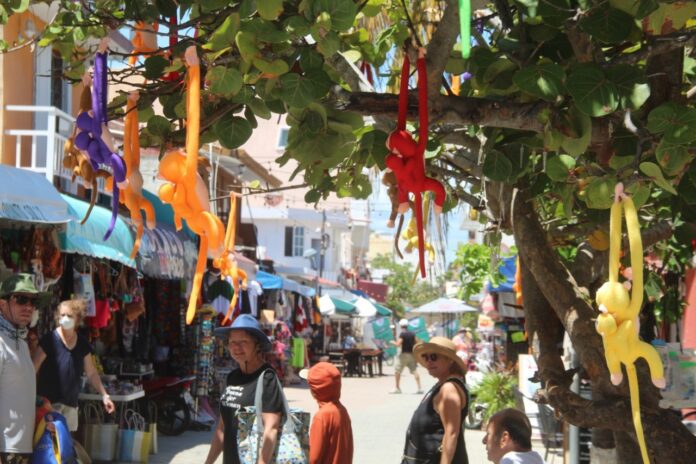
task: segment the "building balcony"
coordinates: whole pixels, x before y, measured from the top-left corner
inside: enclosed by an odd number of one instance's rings
[[[63,167],[63,148],[72,131],[75,118],[54,106],[9,105],[5,107],[7,119],[11,119],[14,113],[18,119],[26,119],[20,115],[29,113],[32,121],[32,128],[28,129],[15,128],[6,130],[5,135],[11,142],[4,147],[14,146],[14,167],[25,169],[42,174],[54,185],[64,192],[78,196],[79,185],[72,181],[72,171]],[[104,179],[100,178],[97,182],[97,186],[99,193],[110,196],[110,192],[106,192]],[[111,131],[117,143],[121,142],[123,133],[112,128]],[[5,158],[12,159],[11,155]]]

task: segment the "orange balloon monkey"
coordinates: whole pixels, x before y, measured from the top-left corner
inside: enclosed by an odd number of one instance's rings
[[[148,228],[152,230],[155,226],[155,213],[152,204],[142,194],[143,179],[140,169],[140,152],[138,118],[137,101],[139,97],[139,92],[135,91],[129,94],[127,102],[127,111],[125,119],[124,148],[124,159],[126,166],[126,177],[129,182],[119,199],[130,212],[132,221],[137,227],[136,239],[129,258],[134,259],[139,248],[144,227],[141,209],[145,214]]]
[[[230,318],[238,300],[240,284],[241,279],[241,288],[246,290],[248,283],[247,275],[245,271],[239,268],[234,253],[234,249],[236,234],[236,213],[237,197],[233,191],[230,195],[230,209],[227,228],[225,238],[225,250],[221,256],[213,261],[213,265],[221,271],[220,279],[224,279],[228,276],[232,281],[234,293],[227,312],[222,323],[225,324]]]
[[[188,68],[188,85],[186,140],[186,154],[178,150],[168,152],[161,160],[159,166],[159,176],[169,182],[160,187],[158,195],[161,200],[172,205],[176,227],[180,229],[182,225],[181,220],[185,219],[191,230],[200,236],[200,243],[197,263],[186,315],[186,321],[189,325],[194,317],[208,252],[215,258],[219,257],[224,249],[224,226],[218,217],[210,212],[208,192],[202,179],[197,171],[200,123],[200,66],[195,46],[190,46],[184,54]]]
[[[137,62],[139,55],[148,56],[157,51],[158,50],[157,41],[158,24],[156,23],[151,25],[139,20],[135,26],[132,40],[133,50],[131,55],[129,58],[129,65],[134,66]]]

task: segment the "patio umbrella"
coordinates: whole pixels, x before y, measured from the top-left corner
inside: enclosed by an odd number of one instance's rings
[[[460,300],[453,298],[446,298],[442,297],[414,309],[410,312],[424,314],[439,314],[454,313],[479,312],[478,308],[466,304]]]
[[[323,295],[319,300],[319,308],[322,315],[342,314],[347,315],[352,314],[356,312],[356,306],[353,304],[339,298],[327,295]]]
[[[375,305],[367,299],[363,297],[359,297],[350,302],[356,307],[359,317],[374,317],[378,311]]]

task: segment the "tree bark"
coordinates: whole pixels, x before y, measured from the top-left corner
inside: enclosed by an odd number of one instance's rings
[[[538,346],[540,378],[547,384],[542,394],[562,418],[575,425],[591,428],[597,427],[614,430],[620,463],[635,463],[635,437],[626,382],[616,388],[610,383],[600,336],[595,332],[593,319],[597,316],[587,293],[578,287],[573,276],[563,264],[548,242],[527,192],[522,190],[516,192],[513,202],[512,220],[513,230],[523,268],[523,293],[529,291],[532,295],[525,297],[525,311],[529,311],[532,344]],[[650,383],[643,360],[637,363],[640,383],[641,416],[649,453],[656,462],[687,463],[696,455],[696,439],[681,422],[679,416],[658,407],[659,393]],[[569,390],[569,377],[559,365],[557,350],[552,336],[542,333],[540,323],[553,325],[553,319],[543,319],[549,317],[548,308],[544,308],[542,297],[546,300],[557,320],[561,322],[578,354],[581,365],[593,384],[593,391],[599,392],[603,397],[587,400]],[[533,302],[533,308],[527,308],[527,301]],[[628,439],[620,433],[629,434],[632,439]],[[524,282],[525,276],[534,283]],[[536,283],[538,291],[532,286]]]

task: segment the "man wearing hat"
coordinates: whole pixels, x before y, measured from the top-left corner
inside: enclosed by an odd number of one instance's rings
[[[215,335],[226,336],[230,354],[240,367],[231,371],[226,380],[226,386],[220,400],[221,417],[212,438],[210,449],[205,464],[212,464],[223,452],[223,464],[240,464],[240,458],[237,443],[238,420],[236,414],[240,409],[254,405],[256,389],[259,377],[263,376],[262,412],[263,434],[263,443],[257,463],[266,464],[271,462],[280,431],[283,408],[283,392],[275,372],[271,366],[265,362],[264,355],[273,349],[269,339],[261,329],[257,320],[249,314],[242,314],[235,319],[231,326],[218,328],[214,330]]]
[[[32,274],[14,274],[0,282],[0,464],[28,464],[31,457],[35,415],[36,383],[34,370],[26,339],[29,324],[36,309],[35,304],[40,293],[34,284]]]

